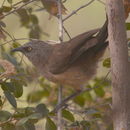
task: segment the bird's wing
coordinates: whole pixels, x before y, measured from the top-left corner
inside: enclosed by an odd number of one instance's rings
[[[69,41],[65,43],[57,44],[54,45],[54,49],[52,53],[52,57],[49,60],[49,65],[48,63],[49,69],[49,71],[54,74],[58,74],[64,72],[78,57],[88,49],[92,47],[97,44],[96,40],[97,39],[92,36],[95,34],[100,30],[99,29],[93,30],[90,31],[79,35]]]

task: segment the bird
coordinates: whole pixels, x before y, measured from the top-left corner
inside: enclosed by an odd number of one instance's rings
[[[39,40],[34,40],[30,41],[19,47],[12,50],[12,52],[20,52],[24,54],[32,63],[37,69],[40,74],[50,81],[62,85],[70,86],[71,87],[78,91],[79,90],[80,90],[87,84],[89,80],[93,78],[96,73],[98,67],[98,63],[103,55],[108,45],[107,36],[108,38],[108,32],[107,28],[108,22],[107,19],[103,26],[99,29],[94,29],[83,33],[76,36],[70,40],[63,42],[60,44],[52,44],[49,42],[47,42]]]

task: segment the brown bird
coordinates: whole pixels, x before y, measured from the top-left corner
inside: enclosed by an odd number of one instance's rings
[[[18,48],[16,48],[12,50],[13,52],[18,51],[22,52],[34,65],[44,77],[51,81],[59,84],[72,86],[76,89],[81,89],[81,87],[85,85],[94,75],[96,73],[98,61],[103,55],[108,44],[106,40],[108,35],[107,26],[107,20],[104,25],[101,29],[97,29],[89,31],[79,35],[68,41],[61,44],[50,44],[46,42],[42,41],[31,41]]]

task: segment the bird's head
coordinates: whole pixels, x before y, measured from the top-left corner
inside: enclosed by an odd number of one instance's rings
[[[24,54],[33,64],[37,66],[37,65],[44,64],[47,62],[48,58],[49,57],[51,52],[52,52],[52,45],[47,43],[43,41],[39,41],[33,40],[35,41],[31,41],[27,43],[22,46],[19,47],[12,50],[12,52],[20,52]]]

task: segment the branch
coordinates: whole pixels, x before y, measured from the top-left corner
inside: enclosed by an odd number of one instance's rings
[[[58,15],[59,29],[59,39],[61,44],[63,41],[63,27],[62,14],[62,10],[61,3],[62,1],[61,0],[57,0],[58,2]],[[58,126],[57,130],[62,130],[62,112],[61,108],[60,108],[57,113],[58,122]],[[58,93],[58,105],[62,103],[62,85],[60,85]]]
[[[19,7],[15,8],[15,9],[4,15],[0,16],[0,19],[2,19],[11,14],[22,8],[27,5],[37,0],[31,0],[27,2]]]
[[[67,16],[63,19],[63,22],[69,18],[73,15],[75,14],[82,9],[86,7],[95,1],[96,0],[91,0],[91,1],[80,7]]]

